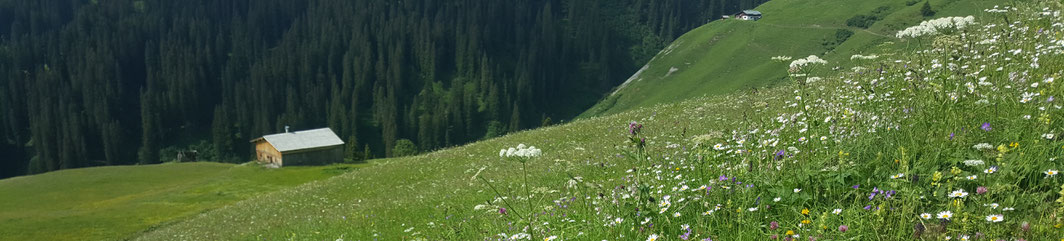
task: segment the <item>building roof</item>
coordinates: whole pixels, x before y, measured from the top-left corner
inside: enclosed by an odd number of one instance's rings
[[[285,152],[299,150],[333,146],[345,144],[330,128],[316,129],[268,135],[252,140],[253,143],[263,139],[271,144],[280,152]]]
[[[746,15],[762,15],[762,13],[758,11],[754,10],[743,10],[742,13]]]

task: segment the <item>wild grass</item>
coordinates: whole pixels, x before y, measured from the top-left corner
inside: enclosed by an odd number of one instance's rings
[[[170,223],[174,222],[257,195],[341,174],[360,166],[290,167],[279,169],[267,169],[253,165],[239,165],[212,163],[177,163],[142,166],[119,166],[65,170],[38,175],[5,179],[0,182],[0,240],[122,240]]]
[[[392,159],[331,179],[257,197],[146,233],[141,240],[711,240],[1054,240],[1064,235],[1064,176],[1056,173],[1063,168],[1064,148],[1060,80],[1064,66],[1064,26],[1059,1],[1040,1],[997,8],[975,17],[976,24],[963,29],[942,29],[938,35],[892,40],[893,46],[857,57],[830,59],[826,65],[810,65],[788,72],[788,63],[765,59],[791,83],[759,91],[693,99],[511,135],[415,157]],[[522,163],[498,156],[500,148],[533,144],[543,153]]]

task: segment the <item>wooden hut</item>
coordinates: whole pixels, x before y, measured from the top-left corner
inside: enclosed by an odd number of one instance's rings
[[[735,15],[737,19],[746,20],[751,20],[755,21],[761,19],[762,17],[762,13],[758,11],[754,10],[744,10]]]
[[[316,165],[343,162],[344,143],[330,128],[325,128],[292,132],[288,132],[286,126],[286,133],[268,135],[252,140],[256,153],[257,162],[279,166],[292,165]]]

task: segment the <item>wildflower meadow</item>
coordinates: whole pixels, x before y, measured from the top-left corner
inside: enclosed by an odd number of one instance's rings
[[[537,213],[529,220],[515,218],[504,212],[485,212],[475,217],[500,220],[488,240],[560,239],[594,240],[1046,240],[1064,238],[1064,184],[1057,172],[1064,166],[1060,99],[1064,92],[1058,83],[1064,67],[1064,35],[1059,2],[989,8],[985,17],[961,16],[932,19],[897,33],[900,51],[854,56],[851,63],[830,63],[813,55],[806,58],[774,57],[790,73],[794,84],[774,90],[767,99],[751,103],[738,99],[730,104],[750,107],[737,119],[695,120],[713,123],[707,132],[688,132],[688,123],[654,121],[654,114],[622,125],[615,136],[615,155],[548,187],[557,191],[543,194],[529,212]],[[514,197],[499,194],[489,205]],[[697,108],[683,110],[693,116],[704,110]],[[832,65],[853,67],[828,69]]]
[[[1061,79],[1064,75],[1064,18],[1060,1],[1036,1],[997,6],[978,15],[934,18],[901,30],[879,51],[855,55],[846,61],[784,55],[764,60],[778,62],[778,71],[790,73],[788,85],[722,96],[706,97],[515,134],[416,157],[386,160],[357,172],[249,201],[149,233],[140,239],[397,240],[977,240],[1061,240],[1064,236],[1064,149]],[[400,169],[411,175],[395,176],[383,170]],[[292,197],[279,204],[267,201],[277,197]]]

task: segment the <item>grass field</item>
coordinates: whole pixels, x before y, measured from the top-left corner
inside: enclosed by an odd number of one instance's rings
[[[936,33],[895,41],[896,46],[866,53],[877,57],[800,66],[786,84],[752,93],[736,93],[667,104],[525,132],[415,157],[392,159],[335,178],[257,197],[143,234],[138,240],[697,240],[1054,240],[1064,237],[1064,177],[1056,173],[1064,167],[1060,96],[1064,94],[1058,80],[1064,75],[1064,29],[1059,2],[1038,1],[999,13],[982,14],[968,28],[939,27]],[[528,144],[544,151],[524,164],[517,159],[500,157],[500,149]],[[789,63],[777,63],[783,72]]]
[[[935,25],[934,34],[886,40],[875,34],[894,36],[890,28],[904,29],[922,23],[898,15],[919,13],[907,7],[835,48],[862,54],[865,58],[829,54],[824,65],[771,60],[773,56],[805,57],[810,53],[776,53],[750,59],[756,72],[779,73],[780,83],[768,88],[699,97],[677,102],[700,74],[672,71],[679,78],[643,87],[670,90],[617,114],[589,117],[563,125],[532,130],[413,157],[379,160],[334,177],[333,167],[269,170],[213,164],[191,164],[73,170],[1,181],[0,191],[27,195],[0,199],[1,239],[262,240],[1053,240],[1064,238],[1064,166],[1064,130],[1060,80],[1064,75],[1064,27],[1060,1],[1034,1],[988,11],[967,9],[975,22],[961,29],[954,23]],[[813,37],[787,36],[757,24],[788,24],[767,19],[756,23],[728,21],[694,31],[710,32],[743,27],[780,38],[812,41]],[[687,55],[694,61],[701,50],[681,50],[684,41],[713,41],[712,35],[688,34],[670,49],[651,62],[684,63]],[[500,157],[500,150],[522,144],[543,149],[542,155],[526,159]],[[54,216],[56,207],[118,203],[129,198],[138,201],[80,209],[80,215]],[[219,193],[235,196],[221,204],[192,209],[181,208],[210,202]],[[166,178],[172,172],[223,173],[193,178]],[[79,223],[102,223],[87,230],[62,219],[83,220]],[[256,187],[271,187],[275,192],[238,193]],[[962,15],[962,8],[941,9],[939,14]],[[133,174],[120,168],[159,168]],[[107,193],[130,184],[126,193]],[[814,11],[818,5],[812,4],[796,10]],[[837,21],[832,15],[807,17]],[[156,193],[159,187],[184,187]],[[123,180],[102,180],[110,176],[130,178]],[[777,4],[798,4],[793,1],[781,0]],[[96,188],[91,183],[119,188]],[[855,11],[876,6],[854,6]],[[154,193],[145,197],[130,193]]]
[[[130,238],[140,233],[254,196],[341,174],[360,167],[355,165],[343,165],[320,167],[288,167],[281,169],[268,169],[253,165],[239,165],[212,163],[183,163],[142,166],[117,166],[66,170],[31,176],[11,178],[0,181],[0,230],[0,240],[120,240]]]
[[[712,22],[685,34],[652,59],[645,68],[595,106],[583,113],[580,117],[597,116],[618,113],[632,109],[685,100],[694,97],[727,94],[786,83],[786,66],[768,60],[775,56],[800,56],[817,55],[829,61],[849,60],[852,55],[883,48],[882,43],[898,40],[893,35],[899,30],[918,23],[924,19],[919,10],[924,1],[908,6],[909,0],[869,1],[830,0],[824,1],[772,0],[756,8],[766,16],[758,21],[725,20]],[[982,0],[974,1],[931,0],[932,6],[938,11],[937,16],[980,15],[982,9],[1001,3],[995,1]],[[855,15],[871,15],[876,8],[886,8],[881,15],[881,19],[867,29],[847,26],[846,21]],[[836,35],[843,30],[853,32],[850,38],[840,38]]]

